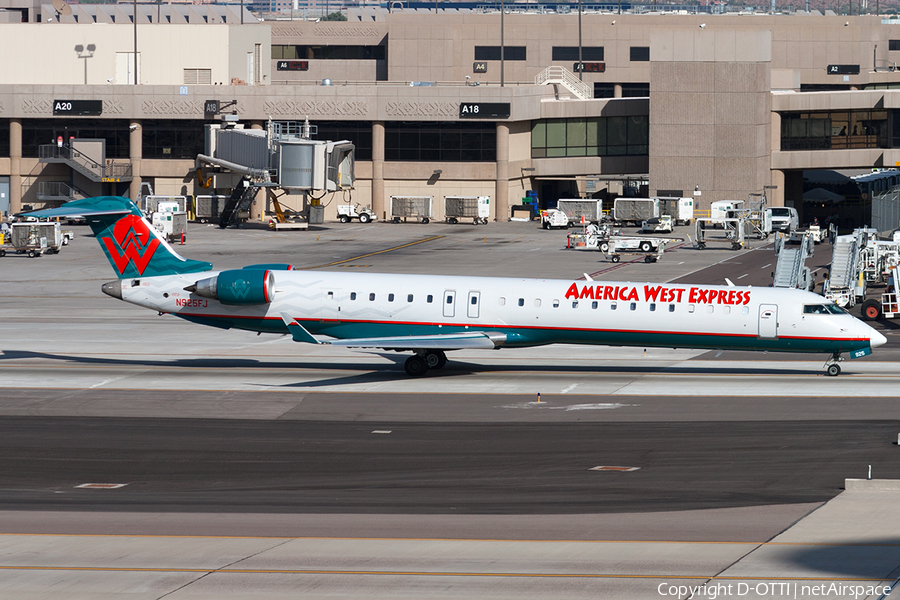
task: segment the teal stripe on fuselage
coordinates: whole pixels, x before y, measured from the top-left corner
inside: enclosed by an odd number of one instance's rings
[[[463,326],[428,324],[331,321],[311,319],[297,321],[312,333],[341,339],[435,335],[477,331],[502,333],[508,337],[504,347],[525,347],[559,343],[619,346],[633,346],[786,352],[823,353],[848,352],[870,348],[869,339],[839,340],[815,338],[789,338],[765,339],[747,335],[710,334],[573,329],[556,329],[498,326]],[[285,334],[289,333],[282,319],[253,317],[247,318],[209,317],[174,313],[175,315],[192,322],[226,329],[233,328],[257,332]]]

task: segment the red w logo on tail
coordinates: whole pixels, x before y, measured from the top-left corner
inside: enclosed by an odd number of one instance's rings
[[[140,217],[133,215],[126,215],[114,224],[113,231],[113,239],[105,237],[103,242],[120,275],[124,273],[131,260],[139,274],[143,274],[160,243],[158,239],[152,237],[146,222]]]

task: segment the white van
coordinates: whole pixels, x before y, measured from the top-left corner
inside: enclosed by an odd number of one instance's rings
[[[795,230],[799,227],[799,218],[797,210],[792,207],[771,207],[765,209],[763,216],[763,230],[768,233],[772,233],[780,231],[789,233]]]

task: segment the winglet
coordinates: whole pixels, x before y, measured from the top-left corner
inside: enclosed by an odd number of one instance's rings
[[[322,343],[316,339],[300,324],[286,313],[281,313],[281,317],[288,329],[292,337],[295,342],[300,342],[318,344]]]

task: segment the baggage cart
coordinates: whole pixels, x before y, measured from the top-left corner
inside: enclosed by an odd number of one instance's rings
[[[614,236],[609,239],[605,253],[610,260],[615,263],[620,262],[622,256],[629,255],[636,255],[643,256],[645,262],[657,262],[662,256],[666,245],[683,240],[678,238],[661,238],[638,236]]]
[[[619,198],[614,201],[613,212],[613,217],[616,224],[632,224],[639,227],[643,221],[659,216],[659,205],[658,200],[646,198]]]
[[[432,210],[433,196],[391,196],[391,218],[392,222],[397,223],[401,222],[401,219],[414,218],[421,221],[422,224],[427,224],[432,217]]]
[[[581,224],[594,223],[600,223],[603,219],[602,204],[602,200],[596,199],[559,199],[557,202],[557,209],[566,215],[570,227]]]
[[[458,196],[445,196],[445,220],[449,223],[454,224],[458,223],[460,218],[471,218],[474,225],[483,224],[487,224],[490,216],[489,196],[468,197]]]
[[[49,222],[27,221],[25,222],[11,223],[10,243],[0,248],[0,257],[5,256],[8,249],[14,251],[18,254],[26,254],[30,257],[38,257],[44,254],[54,254],[59,252],[62,246],[66,245],[72,236],[69,232],[63,232],[59,222]]]
[[[228,200],[230,196],[222,195],[199,195],[195,197],[194,205],[194,219],[201,223],[214,222],[218,222]]]

